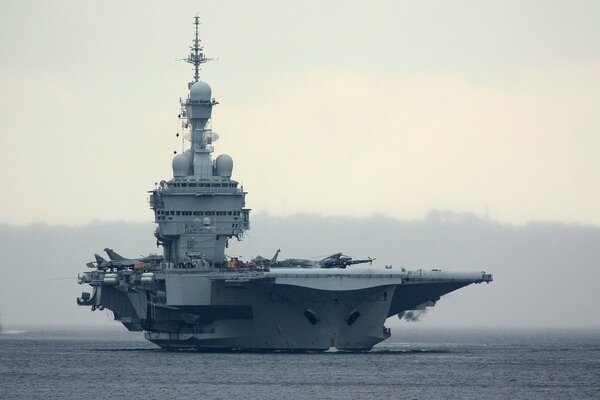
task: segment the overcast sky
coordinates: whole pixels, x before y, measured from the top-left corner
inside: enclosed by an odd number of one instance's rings
[[[483,213],[487,205],[494,220],[520,224],[533,219],[600,224],[600,1],[422,1],[308,1],[166,2],[0,1],[0,177],[4,184],[0,221],[21,225],[39,221],[55,224],[83,224],[91,220],[150,221],[151,215],[146,199],[155,182],[170,178],[172,152],[182,147],[176,136],[179,97],[185,96],[192,67],[175,59],[185,57],[193,35],[192,17],[198,12],[202,19],[201,34],[207,55],[219,59],[204,66],[201,77],[211,85],[219,104],[214,110],[213,129],[221,135],[215,152],[234,156],[234,176],[249,192],[246,204],[257,212],[284,215],[307,212],[329,215],[369,215],[376,212],[400,218],[422,218],[431,208]]]
[[[172,152],[179,149],[179,97],[185,97],[193,68],[175,59],[186,57],[193,34],[193,15],[202,17],[201,36],[207,55],[219,59],[204,65],[201,75],[220,104],[214,110],[213,128],[220,135],[215,154],[228,153],[235,159],[234,176],[248,191],[247,204],[254,212],[282,216],[305,213],[328,216],[255,217],[248,239],[234,248],[248,256],[270,256],[278,246],[286,250],[285,256],[313,256],[339,250],[411,267],[442,265],[447,270],[489,269],[497,277],[493,285],[474,285],[444,299],[425,320],[433,323],[529,326],[597,326],[598,228],[524,225],[513,229],[510,225],[536,220],[600,224],[600,1],[296,1],[198,1],[158,2],[24,1],[0,0],[0,178],[3,184],[0,220],[4,240],[0,241],[3,323],[70,323],[75,312],[90,314],[87,310],[66,307],[82,289],[64,277],[76,275],[93,253],[109,245],[133,257],[154,246],[152,216],[146,199],[155,182],[170,178]],[[424,218],[431,209],[484,214],[486,207],[497,226],[484,219],[473,227],[428,228],[430,220],[391,223],[380,217],[349,219],[331,217],[382,214],[403,220]],[[80,228],[42,227],[14,228],[1,223],[24,225],[32,223],[83,225],[92,220],[140,222],[144,224],[93,224]]]

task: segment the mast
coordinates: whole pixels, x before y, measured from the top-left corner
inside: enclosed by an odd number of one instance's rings
[[[193,65],[194,65],[194,79],[190,86],[195,82],[199,82],[199,75],[200,65],[212,59],[206,58],[203,52],[203,47],[200,45],[201,41],[199,38],[199,21],[200,17],[195,15],[194,19],[195,31],[195,36],[193,40],[193,44],[190,48],[191,52],[185,61]]]

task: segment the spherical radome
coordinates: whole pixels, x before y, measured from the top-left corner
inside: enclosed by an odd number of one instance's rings
[[[229,178],[232,175],[233,163],[232,157],[226,154],[222,154],[217,157],[215,164],[216,166],[216,175]]]
[[[190,88],[190,100],[195,101],[210,101],[211,99],[212,91],[210,87],[206,82],[198,81],[193,84]]]
[[[191,155],[189,150],[185,152],[174,156],[172,161],[173,175],[175,177],[183,177],[188,175],[191,167]]]

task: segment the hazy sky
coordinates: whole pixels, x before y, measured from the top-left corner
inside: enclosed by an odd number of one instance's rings
[[[171,177],[171,154],[182,145],[174,135],[178,130],[178,98],[184,96],[193,70],[186,64],[174,60],[186,56],[193,32],[192,17],[198,12],[202,19],[201,34],[207,55],[220,59],[205,65],[201,77],[211,84],[219,104],[214,111],[213,127],[220,135],[215,154],[225,152],[234,156],[234,177],[248,189],[247,205],[258,212],[283,215],[301,212],[342,215],[366,215],[377,212],[401,218],[421,218],[432,208],[483,213],[487,204],[494,220],[521,224],[532,219],[600,224],[600,1],[422,1],[310,1],[166,2],[6,1],[0,2],[0,178],[4,183],[0,221],[21,224],[39,221],[82,225],[92,219],[146,221],[152,219],[146,200],[153,183]]]

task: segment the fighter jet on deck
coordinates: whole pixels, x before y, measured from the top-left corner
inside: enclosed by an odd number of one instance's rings
[[[154,254],[140,258],[130,259],[123,257],[109,248],[105,248],[104,250],[107,254],[110,260],[106,260],[98,254],[94,254],[95,262],[86,263],[89,268],[97,268],[103,270],[113,270],[136,269],[145,269],[159,265],[163,258],[162,256]]]
[[[267,268],[276,263],[277,261],[278,256],[281,250],[279,248],[271,259],[268,259],[259,255],[252,259],[251,262],[257,266],[261,267],[265,267]]]

